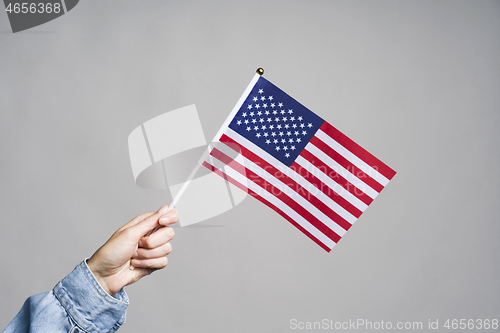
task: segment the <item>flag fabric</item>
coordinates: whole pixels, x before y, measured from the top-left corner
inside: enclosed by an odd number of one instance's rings
[[[323,119],[302,105],[263,77],[256,75],[215,137],[214,141],[222,143],[211,148],[209,155],[202,160],[202,165],[228,180],[277,212],[325,250],[329,252],[393,177],[397,173]]]

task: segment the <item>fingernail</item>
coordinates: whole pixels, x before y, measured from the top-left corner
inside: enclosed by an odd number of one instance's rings
[[[160,217],[159,222],[164,225],[167,224],[175,223],[177,218],[176,214],[174,211],[170,211],[164,215]]]
[[[158,211],[159,214],[162,215],[166,213],[167,213],[168,209],[168,206],[165,205],[161,207]]]
[[[135,258],[139,257],[138,256],[138,254],[136,251],[133,256]]]
[[[169,216],[165,215],[163,216],[161,216],[159,220],[160,223],[162,224],[166,224],[170,222],[170,220]]]
[[[131,269],[129,270],[133,270],[136,268],[132,265],[131,264],[129,268]]]
[[[140,265],[140,261],[136,259],[133,259],[132,262],[133,265],[138,266]]]
[[[138,245],[140,247],[142,247],[143,246],[142,241],[143,240],[139,240]]]

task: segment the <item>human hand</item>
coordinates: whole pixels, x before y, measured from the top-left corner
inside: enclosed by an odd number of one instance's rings
[[[167,255],[171,252],[172,248],[170,241],[174,236],[174,230],[167,226],[178,222],[177,211],[174,209],[167,213],[168,207],[163,205],[158,212],[139,215],[116,231],[106,243],[94,253],[87,263],[90,269],[102,287],[108,294],[113,295],[125,286],[133,283],[156,270],[164,268],[168,262]],[[156,227],[162,227],[152,234],[145,236]]]

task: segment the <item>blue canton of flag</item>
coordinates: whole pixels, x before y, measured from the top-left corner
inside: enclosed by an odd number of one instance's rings
[[[294,161],[316,132],[324,121],[318,116],[299,103],[280,89],[261,76],[256,84],[231,122],[229,127],[276,158],[287,166],[291,166]]]

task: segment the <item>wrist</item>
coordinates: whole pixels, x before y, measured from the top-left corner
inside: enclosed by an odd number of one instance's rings
[[[99,270],[95,262],[94,256],[91,257],[91,258],[86,261],[87,265],[89,269],[93,275],[95,279],[101,287],[108,295],[112,296],[115,294],[110,291],[110,290],[106,282],[105,278],[101,275]]]

